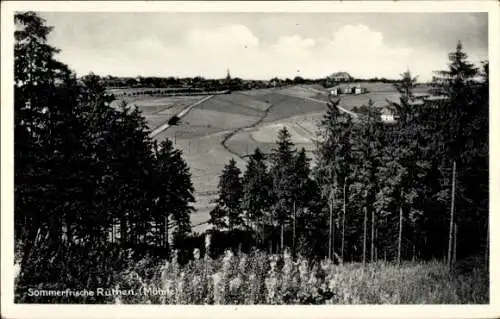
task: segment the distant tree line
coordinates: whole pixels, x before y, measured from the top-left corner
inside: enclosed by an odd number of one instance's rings
[[[488,98],[489,86],[487,61],[480,70],[468,62],[460,42],[449,56],[450,61],[448,70],[436,72],[433,87],[436,94],[445,95],[447,99],[415,105],[413,91],[417,80],[407,71],[395,85],[401,96],[399,103],[388,102],[396,111],[397,123],[384,124],[372,104],[360,108],[363,114],[355,119],[336,108],[341,100],[331,100],[321,123],[315,159],[316,164],[312,172],[304,150],[296,151],[286,127],[278,134],[276,147],[266,160],[258,149],[251,156],[243,175],[232,160],[226,165],[220,178],[218,203],[211,213],[211,222],[216,232],[230,232],[234,229],[243,229],[253,233],[256,243],[272,252],[280,251],[285,247],[291,247],[292,251],[308,255],[325,256],[338,260],[357,261],[425,259],[445,259],[451,264],[457,258],[479,254],[487,263],[488,253],[488,212],[489,204],[488,173]]]
[[[231,91],[258,89],[270,87],[267,81],[257,80],[244,80],[240,78],[208,79],[201,77],[186,78],[166,77],[139,77],[133,78],[127,77],[125,78],[121,77],[107,76],[102,78],[102,84],[107,88],[189,88],[204,91],[216,91],[233,90]]]
[[[305,79],[299,76],[292,79],[288,78],[282,79],[275,77],[269,80],[248,80],[235,77],[234,78],[228,77],[221,79],[207,79],[199,76],[191,78],[161,77],[122,77],[106,76],[101,78],[101,82],[103,86],[110,89],[115,88],[174,88],[178,89],[182,88],[199,90],[204,91],[221,91],[228,90],[235,91],[279,87],[302,84],[322,84],[325,79]]]
[[[258,89],[289,86],[292,85],[309,85],[314,84],[321,85],[326,88],[339,84],[329,77],[313,79],[305,78],[298,76],[291,78],[281,78],[275,77],[268,80],[249,80],[238,78],[208,79],[199,76],[191,78],[163,77],[118,77],[109,75],[100,78],[103,86],[109,89],[118,88],[160,88],[193,89],[199,91],[223,91],[225,90],[236,91]],[[395,83],[399,82],[399,79],[389,79],[376,77],[367,79],[353,78],[348,82],[368,82]]]

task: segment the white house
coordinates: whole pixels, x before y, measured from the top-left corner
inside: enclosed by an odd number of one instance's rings
[[[329,90],[331,95],[334,96],[339,96],[337,95],[341,94],[340,88],[336,87],[332,88]]]
[[[354,88],[354,92],[353,93],[357,95],[360,94],[361,94],[363,93],[362,89],[359,85]]]
[[[380,110],[381,118],[382,121],[387,123],[391,123],[396,122],[396,116],[395,111],[391,108],[387,106],[385,106]]]

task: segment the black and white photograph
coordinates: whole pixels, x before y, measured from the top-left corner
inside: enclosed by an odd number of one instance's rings
[[[2,63],[11,73],[2,73],[2,92],[10,95],[2,103],[2,155],[2,219],[2,242],[8,228],[9,244],[2,247],[2,294],[8,290],[10,307],[30,304],[140,305],[175,305],[230,306],[233,311],[243,306],[296,305],[492,305],[492,218],[491,131],[490,61],[499,34],[491,34],[492,26],[498,26],[498,2],[478,1],[476,10],[459,10],[449,4],[444,10],[420,10],[394,2],[382,2],[368,10],[351,6],[323,10],[325,3],[279,2],[245,10],[219,2],[218,10],[204,2],[190,4],[190,10],[182,10],[181,3],[166,10],[137,3],[108,2],[106,9],[70,1],[49,2],[49,7],[3,2],[2,25]],[[484,316],[500,316],[498,305]]]

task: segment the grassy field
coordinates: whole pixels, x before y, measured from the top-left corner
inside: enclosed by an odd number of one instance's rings
[[[228,140],[226,144],[230,150],[242,156],[245,156],[251,153],[258,147],[265,153],[269,153],[277,144],[275,143],[278,131],[283,127],[287,128],[291,134],[292,140],[298,149],[304,147],[312,159],[312,153],[316,146],[316,135],[318,128],[318,124],[324,114],[323,112],[313,112],[286,118],[281,120],[268,123],[264,123],[254,128],[244,130],[235,134],[232,138]]]
[[[367,82],[359,82],[358,84],[362,87],[366,88],[369,92],[358,95],[348,94],[350,95],[341,95],[337,97],[341,99],[340,105],[349,110],[356,106],[367,105],[370,99],[374,102],[374,107],[382,107],[387,104],[387,99],[398,103],[400,95],[391,83]],[[414,88],[414,93],[427,93],[430,87],[421,85]],[[327,100],[327,95],[319,96],[316,98]]]
[[[244,169],[245,163],[242,159],[227,151],[221,144],[222,141],[227,131],[213,133],[211,134],[200,134],[194,138],[192,128],[189,128],[189,138],[184,138],[180,134],[175,140],[175,146],[182,151],[184,159],[188,163],[192,176],[192,180],[195,191],[196,202],[194,206],[197,210],[191,217],[191,223],[194,225],[208,220],[210,211],[214,205],[211,201],[215,199],[217,190],[218,178],[222,171],[224,165],[228,163],[231,158],[235,159],[240,169]],[[198,232],[207,229],[205,225],[193,229]],[[168,130],[156,137],[160,139],[167,133],[171,134],[171,129]],[[206,132],[206,128],[201,128],[197,133]]]
[[[194,97],[190,96],[163,97],[147,96],[143,96],[141,97],[128,97],[121,100],[117,100],[113,101],[112,105],[117,107],[122,100],[130,105],[134,105],[141,110],[143,115],[146,119],[149,128],[153,130],[166,122],[174,115],[178,113],[188,106],[204,98],[203,96],[199,97],[199,96]]]
[[[393,263],[380,261],[364,265],[357,263],[336,265],[327,260],[314,263],[300,257],[294,261],[289,254],[279,255],[270,255],[259,252],[234,255],[231,251],[227,251],[224,257],[215,260],[199,257],[199,252],[194,252],[195,259],[184,266],[179,265],[175,259],[153,267],[131,269],[122,275],[119,285],[120,289],[145,289],[142,291],[162,291],[159,293],[114,299],[116,303],[189,304],[487,304],[489,300],[489,281],[488,272],[481,266],[476,266],[468,273],[449,272],[447,266],[440,262],[407,262],[399,266]]]
[[[191,217],[193,225],[209,219],[209,212],[213,206],[211,202],[215,197],[218,179],[225,164],[232,158],[236,159],[241,169],[245,167],[244,157],[258,147],[267,154],[275,147],[275,139],[280,128],[287,127],[292,135],[292,139],[298,148],[304,147],[311,158],[315,145],[315,135],[317,131],[317,124],[326,109],[327,91],[319,86],[300,85],[300,86],[245,91],[215,96],[197,105],[184,116],[178,126],[173,126],[154,137],[158,142],[170,137],[182,152],[191,170],[193,182],[196,190],[196,207],[198,212]],[[171,116],[178,113],[187,106],[200,100],[204,97],[177,96],[173,97],[140,96],[142,97],[127,97],[128,101],[141,109],[151,129],[156,128],[168,121]],[[399,96],[392,84],[378,83],[359,83],[371,92],[360,95],[346,95],[341,97],[341,105],[347,109],[366,104],[371,97],[377,107],[384,105],[387,99],[397,100]],[[427,88],[417,88],[418,93],[424,92]],[[226,149],[221,144],[229,134],[225,143]],[[196,231],[203,230],[196,227]]]

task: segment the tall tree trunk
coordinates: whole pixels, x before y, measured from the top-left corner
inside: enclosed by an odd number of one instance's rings
[[[336,253],[335,255],[335,246],[336,232],[335,213],[333,210],[332,217],[333,228],[332,235],[332,256],[335,260]],[[333,198],[332,207],[336,202],[336,198],[337,184],[336,183],[334,187]]]
[[[255,219],[255,220],[253,232],[255,235],[255,244],[256,248],[258,247],[260,239],[260,217],[256,218]]]
[[[486,226],[487,227],[486,232],[486,238],[485,257],[484,255],[485,261],[485,267],[489,268],[489,237],[490,239],[489,232],[489,221],[488,219]]]
[[[168,213],[164,218],[165,227],[165,231],[164,236],[165,237],[164,242],[165,246],[163,246],[167,249],[168,257],[169,259],[171,256],[170,252],[169,237],[169,226]]]
[[[281,222],[280,237],[280,253],[283,253],[284,249],[284,221]]]
[[[448,254],[447,259],[448,265],[451,269],[452,261],[452,240],[453,234],[454,216],[455,194],[455,185],[456,165],[456,161],[453,162],[452,181],[452,189],[451,200],[450,219],[449,229],[448,248]]]
[[[328,250],[328,257],[331,261],[332,259],[332,244],[333,224],[333,214],[332,199],[332,195],[330,192],[329,204],[329,231]]]
[[[362,260],[364,266],[366,262],[366,251],[367,233],[367,208],[365,207],[363,207],[364,213],[364,226],[363,245],[363,255]]]
[[[272,214],[271,215],[271,220],[270,229],[271,227],[270,236],[270,253],[273,254],[274,244],[275,229],[274,222],[274,218]]]
[[[456,262],[457,256],[457,226],[458,228],[457,223],[454,223],[454,237],[453,254],[453,258],[452,256],[453,264],[457,263]]]
[[[399,228],[398,245],[398,249],[397,262],[399,266],[401,263],[401,253],[402,239],[403,213],[402,204],[400,204],[399,213]]]
[[[413,235],[412,252],[412,261],[414,262],[416,259],[416,238],[417,238],[415,230],[415,225],[413,228]]]
[[[341,256],[342,260],[344,260],[345,240],[345,228],[346,208],[346,186],[347,176],[344,180],[343,195],[343,211],[342,226],[342,230],[341,249]]]
[[[375,240],[375,216],[374,209],[372,209],[371,220],[371,252],[370,250],[371,262],[375,261],[374,260]]]
[[[120,240],[121,244],[125,244],[127,241],[127,232],[126,217],[122,217],[120,221]]]
[[[293,226],[292,243],[292,256],[295,256],[295,254],[296,246],[295,248],[296,242],[296,204],[294,200],[293,205]]]
[[[379,260],[378,259],[378,245],[376,245],[375,248],[375,261]],[[376,227],[375,232],[375,240],[377,243],[378,235],[378,230]]]

